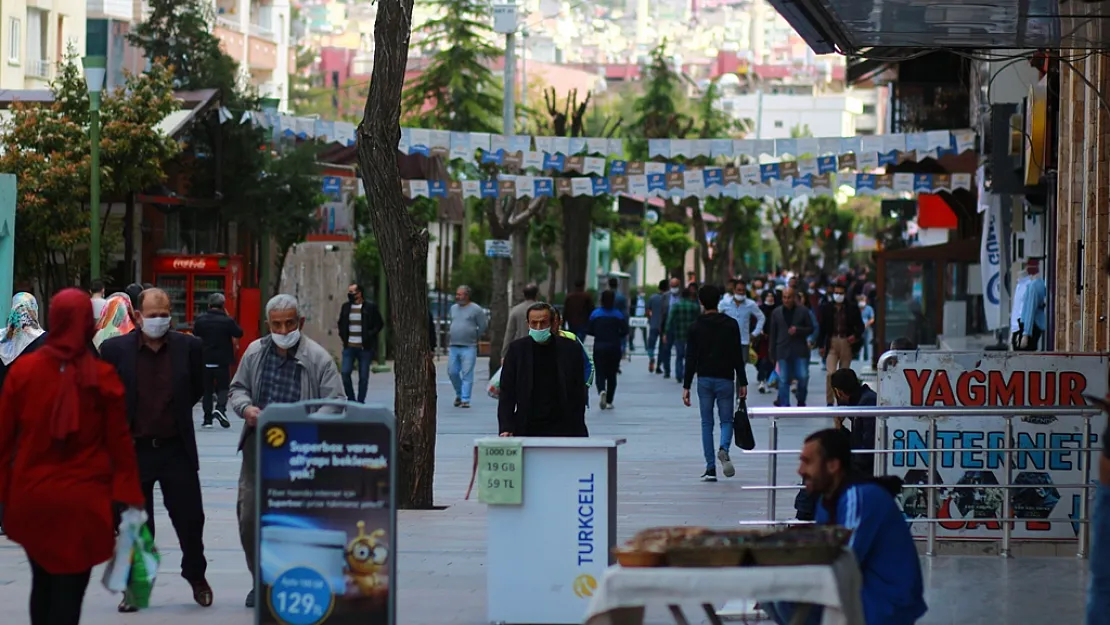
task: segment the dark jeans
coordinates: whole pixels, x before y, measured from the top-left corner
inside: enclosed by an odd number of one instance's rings
[[[685,364],[687,341],[683,339],[674,341],[675,364],[674,365],[675,379],[679,380],[683,380],[685,371]]]
[[[660,339],[661,331],[655,328],[651,328],[647,336],[646,342],[646,346],[649,358],[655,359],[655,348]]]
[[[612,349],[595,349],[593,354],[595,370],[595,383],[599,393],[606,392],[608,401],[612,403],[617,385],[617,375],[621,357],[621,351],[618,347]]]
[[[635,351],[635,339],[636,331],[640,330],[645,347],[648,341],[648,331],[646,327],[641,327],[639,328],[630,328],[628,336],[628,349],[631,351]]]
[[[660,345],[659,356],[657,363],[657,372],[661,370],[666,375],[670,375],[671,371],[671,355],[674,341],[672,335],[664,335]]]
[[[205,423],[211,423],[213,408],[217,409],[222,413],[226,414],[226,410],[230,381],[229,367],[225,365],[206,366],[204,372],[204,392],[202,403]],[[215,405],[212,404],[215,397]]]
[[[154,487],[157,482],[161,490],[164,504],[178,538],[182,553],[182,577],[189,582],[204,581],[207,565],[204,553],[203,534],[205,519],[199,476],[182,442],[176,439],[160,441],[156,448],[149,439],[138,439],[135,446],[140,468],[140,476],[148,520],[147,524],[153,537],[155,533],[154,510]]]
[[[375,349],[360,347],[355,347],[344,347],[342,354],[342,366],[341,371],[344,388],[348,399],[356,402],[352,378],[356,359],[359,365],[359,380],[357,401],[364,404],[367,391],[371,365],[374,357]]]
[[[790,405],[789,397],[791,382],[797,380],[796,394],[798,405],[804,405],[807,397],[809,374],[808,370],[809,366],[808,359],[803,357],[793,357],[779,360],[778,365],[780,380],[778,392],[778,401],[780,406],[785,407]]]
[[[30,561],[32,572],[32,584],[29,609],[31,625],[78,625],[81,615],[83,600],[90,578],[91,570],[75,574],[51,574],[33,561]]]

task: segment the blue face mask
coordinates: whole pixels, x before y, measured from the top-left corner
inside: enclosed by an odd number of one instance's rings
[[[529,328],[529,335],[536,343],[546,343],[551,337],[551,332],[550,328],[539,330]]]

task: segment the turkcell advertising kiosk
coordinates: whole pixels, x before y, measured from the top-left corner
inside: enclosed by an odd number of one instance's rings
[[[387,408],[327,400],[268,406],[260,417],[257,434],[256,495],[256,625],[393,625],[395,621],[395,562],[396,524],[394,446],[394,416]]]
[[[588,438],[490,437],[476,440],[476,477],[480,502],[488,503],[487,574],[487,612],[490,623],[523,624],[530,623],[581,624],[600,577],[612,561],[611,551],[616,542],[617,448],[625,439]]]

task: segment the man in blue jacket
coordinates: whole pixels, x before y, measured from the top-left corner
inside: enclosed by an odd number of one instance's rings
[[[799,474],[803,479],[807,492],[821,496],[816,513],[816,523],[840,525],[853,530],[849,544],[859,564],[862,578],[861,599],[866,625],[911,625],[924,615],[927,609],[919,560],[909,526],[894,499],[891,485],[877,480],[858,477],[851,472],[851,442],[842,430],[826,429],[812,434],[806,439],[800,458]],[[779,625],[791,622],[794,612],[804,607],[797,604],[775,603],[762,606]],[[805,623],[820,623],[822,607],[803,606],[811,612]],[[893,478],[893,490],[900,490],[900,482]]]

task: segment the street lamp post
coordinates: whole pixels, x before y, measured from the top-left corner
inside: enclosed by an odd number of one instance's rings
[[[90,103],[90,125],[89,129],[91,161],[90,200],[90,280],[100,279],[100,156],[99,152],[100,130],[100,98],[106,74],[106,64],[107,60],[105,56],[91,55],[82,59],[86,84]]]

